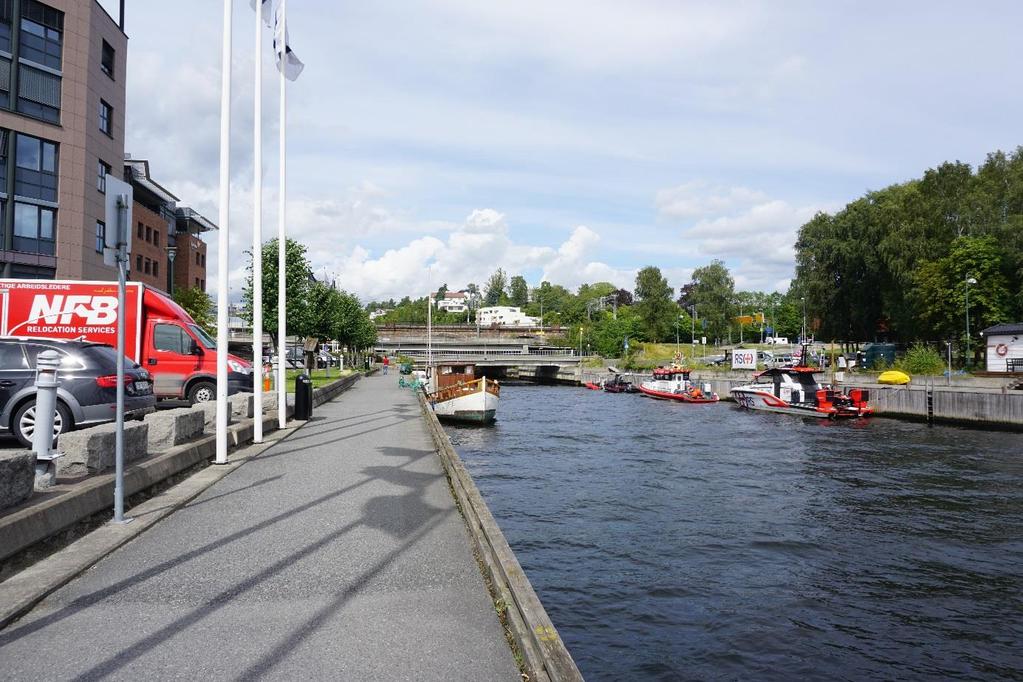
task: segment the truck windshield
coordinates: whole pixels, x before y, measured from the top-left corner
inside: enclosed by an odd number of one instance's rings
[[[206,348],[212,350],[216,350],[216,344],[202,328],[197,325],[190,325],[189,328],[202,344]]]

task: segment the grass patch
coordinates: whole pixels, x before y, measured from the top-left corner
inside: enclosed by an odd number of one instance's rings
[[[313,370],[310,374],[314,388],[318,388],[344,377],[357,373],[354,369],[347,369],[339,372],[337,368],[331,368],[328,373],[328,369],[319,369]],[[288,369],[286,373],[288,391],[293,393],[294,387],[294,381],[296,377],[304,373],[304,370]]]

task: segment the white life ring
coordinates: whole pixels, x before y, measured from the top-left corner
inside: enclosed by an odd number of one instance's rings
[[[1006,356],[1008,352],[1008,348],[1006,344],[1001,343],[996,346],[995,350],[998,356],[1002,357]]]

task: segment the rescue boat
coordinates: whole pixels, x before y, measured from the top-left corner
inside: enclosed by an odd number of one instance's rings
[[[691,370],[677,365],[666,367],[659,367],[654,369],[652,379],[641,383],[638,388],[641,393],[651,398],[691,403],[713,403],[719,401],[719,396],[707,387],[702,388],[691,381]]]
[[[732,388],[730,393],[740,407],[747,409],[786,413],[812,417],[833,419],[866,417],[874,413],[869,404],[869,390],[856,388],[843,392],[819,382],[816,377],[820,369],[804,366],[789,367],[777,367],[768,369],[755,375],[752,383]]]

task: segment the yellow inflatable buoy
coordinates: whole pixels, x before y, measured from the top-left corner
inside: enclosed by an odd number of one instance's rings
[[[903,372],[896,370],[890,370],[881,373],[878,377],[878,383],[884,384],[903,385],[910,383],[910,376]]]

